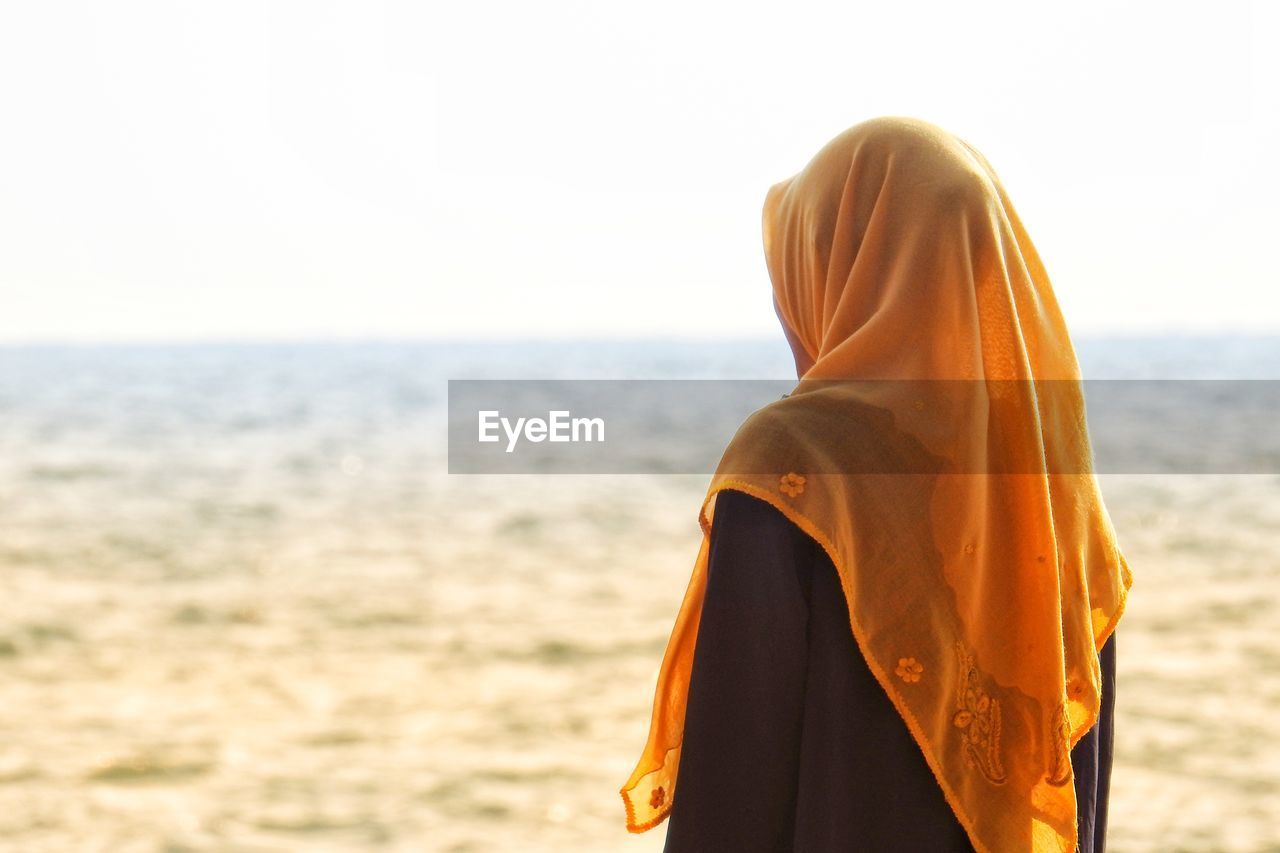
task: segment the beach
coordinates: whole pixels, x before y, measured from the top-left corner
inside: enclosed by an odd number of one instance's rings
[[[516,376],[785,376],[788,356],[779,343],[626,345],[587,342],[529,346],[431,344],[8,348],[0,358],[0,849],[23,851],[660,851],[664,829],[628,834],[618,793],[644,746],[658,665],[696,557],[704,476],[451,476],[445,471],[444,398],[446,379]],[[1109,850],[1120,851],[1280,851],[1280,748],[1272,731],[1280,716],[1280,475],[1103,475],[1103,492],[1136,583],[1117,634],[1118,682]],[[1131,344],[1106,340],[1080,348],[1087,376],[1280,376],[1280,344],[1167,341]]]

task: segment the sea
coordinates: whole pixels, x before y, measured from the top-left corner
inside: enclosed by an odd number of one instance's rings
[[[650,339],[58,345],[0,347],[0,850],[34,851],[628,851],[658,853],[666,827],[628,834],[619,792],[645,743],[657,669],[696,554],[705,474],[521,475],[448,473],[445,431],[448,379],[794,378],[790,354],[780,341]],[[1118,633],[1116,753],[1109,812],[1109,851],[1280,851],[1280,473],[1102,474],[1103,493],[1136,582]],[[1075,341],[1086,379],[1280,379],[1280,336],[1082,336]],[[1169,441],[1158,422],[1133,425],[1137,442]]]

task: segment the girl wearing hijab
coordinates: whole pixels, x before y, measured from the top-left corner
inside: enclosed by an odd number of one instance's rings
[[[665,853],[880,851],[1103,852],[1112,754],[1116,628],[1132,581],[1094,475],[1077,359],[1047,274],[994,169],[973,145],[922,119],[894,116],[865,120],[828,142],[799,173],[767,190],[762,219],[764,250],[778,316],[796,357],[799,383],[791,394],[751,414],[728,444],[699,511],[702,544],[660,668],[647,744],[622,793],[629,831],[645,832],[669,818]]]

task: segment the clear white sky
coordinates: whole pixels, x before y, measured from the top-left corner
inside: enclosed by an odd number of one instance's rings
[[[41,0],[0,6],[0,341],[242,338],[619,335],[735,336],[776,333],[759,240],[759,209],[767,185],[795,173],[827,139],[859,120],[881,114],[918,115],[966,136],[994,163],[1043,256],[1073,330],[1280,330],[1280,278],[1274,256],[1280,224],[1278,4],[1147,2],[868,3],[540,2],[110,2]]]

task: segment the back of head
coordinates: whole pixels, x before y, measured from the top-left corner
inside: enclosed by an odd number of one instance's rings
[[[1003,379],[1078,378],[1078,363],[1048,277],[995,171],[975,147],[938,126],[917,118],[891,116],[871,119],[852,126],[824,145],[800,172],[768,189],[761,218],[765,257],[782,320],[813,358],[806,378]]]

